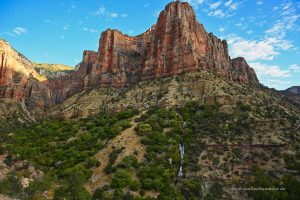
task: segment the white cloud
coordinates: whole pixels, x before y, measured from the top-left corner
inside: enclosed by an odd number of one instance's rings
[[[263,1],[257,1],[256,4],[258,5],[262,5],[263,3]]]
[[[229,35],[227,38],[230,52],[233,57],[240,57],[238,56],[245,57],[247,61],[268,60],[272,60],[278,55],[279,55],[281,50],[287,50],[293,47],[293,46],[290,41],[285,40],[276,38],[277,37],[266,37],[265,39],[261,40],[248,40],[238,36],[234,35]],[[248,34],[253,34],[252,30],[245,32]]]
[[[208,16],[213,16],[222,18],[225,17],[227,18],[232,16],[235,15],[239,7],[244,1],[237,1],[230,0],[223,2],[224,1],[219,1],[212,3],[208,4],[209,9],[204,10],[206,13],[207,11]]]
[[[235,26],[242,27],[244,25],[241,23],[236,23]]]
[[[221,9],[217,9],[217,10],[209,12],[208,15],[211,16],[215,16],[223,18],[225,15],[225,14]]]
[[[70,13],[77,8],[75,4],[72,4],[67,11],[69,13]],[[75,3],[77,2],[73,2],[71,3]]]
[[[97,16],[98,15],[104,15],[106,12],[106,8],[102,6],[96,11]]]
[[[254,31],[250,30],[245,32],[249,35],[253,34],[253,32]]]
[[[293,83],[290,81],[288,81],[284,79],[280,78],[275,78],[277,79],[269,79],[263,80],[266,85],[268,85],[268,87],[272,88],[281,89],[281,90],[286,88],[290,86]]]
[[[95,29],[87,28],[86,27],[81,30],[92,33],[98,33],[99,31]]]
[[[240,57],[238,56],[245,57],[247,61],[265,60],[273,60],[274,57],[279,54],[279,53],[275,51],[274,46],[265,41],[261,41],[247,40],[237,36],[232,36],[228,38],[228,43],[230,46],[230,51],[232,56],[235,57]]]
[[[267,79],[266,81],[273,84],[275,83],[276,84],[290,84],[291,82],[290,81],[286,81],[277,79]]]
[[[250,66],[255,69],[255,70],[259,76],[268,76],[280,78],[289,77],[290,75],[290,71],[288,70],[284,70],[280,69],[280,67],[276,65],[269,65],[258,62],[252,62],[254,63],[249,63]]]
[[[237,2],[229,6],[230,9],[234,11],[237,10],[237,9],[240,4],[240,3]]]
[[[293,72],[300,72],[300,66],[296,64],[292,64],[291,66],[290,64],[289,70],[291,70]]]
[[[218,8],[221,4],[220,0],[219,2],[217,2],[209,4],[211,10],[212,8],[213,10]]]
[[[52,23],[52,21],[48,19],[45,19],[44,22],[47,23]]]
[[[293,45],[290,41],[276,38],[277,37],[270,37],[264,40],[269,44],[272,45],[276,48],[280,50],[287,50],[293,47]]]
[[[233,0],[228,0],[227,3],[226,1],[224,5],[227,7],[228,7],[232,4]]]
[[[20,35],[24,34],[28,32],[26,28],[21,27],[17,27],[12,30],[15,34]]]
[[[110,13],[109,16],[113,18],[117,18],[118,16],[118,14],[116,13]]]
[[[64,40],[65,38],[65,36],[60,36],[60,39]]]
[[[62,29],[66,31],[69,29],[70,25],[68,24],[66,25],[64,25]]]
[[[187,2],[195,8],[197,9],[199,5],[203,4],[205,0],[186,0],[186,2]]]
[[[7,32],[2,32],[2,34],[3,34],[14,37],[15,35],[13,33]]]
[[[113,12],[107,11],[105,7],[104,6],[100,6],[98,10],[96,11],[96,15],[109,17],[114,18],[120,17],[119,16],[119,14],[115,12]],[[125,14],[122,14],[121,17],[126,17],[129,15]]]
[[[297,12],[296,5],[292,2],[286,2],[288,3],[284,3],[278,7],[274,7],[273,10],[276,11],[276,15],[278,15],[279,19],[275,21],[275,22],[271,27],[267,29],[265,33],[266,33],[268,37],[274,37],[281,40],[286,37],[286,36],[289,31],[298,30],[296,29],[300,27],[297,24],[298,19],[300,18],[300,14]]]
[[[226,29],[225,27],[220,27],[219,30],[219,32],[223,33]]]

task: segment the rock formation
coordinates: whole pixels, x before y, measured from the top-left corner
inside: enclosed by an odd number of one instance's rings
[[[175,75],[180,73],[201,70],[208,70],[234,81],[245,84],[257,84],[259,82],[254,71],[246,62],[243,58],[239,58],[231,60],[229,56],[227,42],[219,39],[211,33],[207,33],[203,26],[197,20],[191,5],[177,1],[171,3],[166,6],[165,10],[160,13],[157,23],[144,33],[135,37],[131,37],[123,34],[119,31],[109,29],[102,33],[99,44],[98,52],[88,51],[84,51],[83,59],[78,70],[58,80],[48,82],[48,86],[55,91],[56,101],[60,102],[80,91],[97,87],[125,87],[141,80],[146,80]]]
[[[0,98],[10,98],[15,99],[19,101],[25,101],[27,107],[32,108],[37,106],[43,108],[52,106],[51,94],[50,90],[41,82],[38,79],[40,75],[36,72],[32,63],[25,57],[14,49],[4,40],[0,40]],[[35,105],[32,107],[29,105]],[[31,102],[28,104],[26,103]]]
[[[31,62],[11,48],[6,42],[1,41],[0,90],[0,97],[5,97],[14,98],[21,101],[25,100],[26,107],[33,108],[37,107],[46,108],[58,103],[62,103],[66,99],[78,93],[92,89],[109,87],[120,88],[131,86],[140,81],[151,80],[162,77],[172,76],[181,74],[185,72],[209,71],[217,75],[242,84],[258,84],[259,82],[254,71],[246,62],[243,58],[237,58],[232,60],[229,56],[227,42],[218,38],[211,33],[207,33],[202,24],[197,21],[195,14],[191,6],[187,3],[177,1],[168,4],[164,10],[160,13],[157,23],[144,33],[134,37],[122,34],[120,31],[109,29],[102,33],[99,43],[99,48],[97,52],[91,51],[84,51],[82,61],[76,69],[65,76],[41,82],[36,80],[39,74],[35,71]]]

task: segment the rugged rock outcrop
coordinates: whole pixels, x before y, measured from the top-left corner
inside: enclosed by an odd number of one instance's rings
[[[36,75],[30,61],[16,51],[4,40],[0,40],[0,97],[14,98],[20,100],[24,99],[24,89],[23,91],[24,86],[27,82],[29,77]]]
[[[31,62],[8,45],[5,41],[1,41],[0,47],[2,51],[0,55],[0,97],[17,99],[24,102],[27,107],[31,110],[38,108],[48,108],[63,101],[72,96],[91,89],[111,87],[116,88],[125,88],[132,86],[140,81],[152,80],[157,78],[173,76],[186,72],[209,71],[218,76],[224,77],[232,81],[243,84],[250,84],[254,85],[259,83],[254,71],[246,62],[243,58],[230,59],[227,42],[218,38],[211,33],[207,33],[202,24],[197,21],[195,14],[191,6],[187,3],[177,1],[168,4],[164,10],[160,13],[157,23],[144,33],[134,37],[122,34],[120,31],[109,29],[102,33],[99,43],[99,48],[97,52],[91,51],[84,51],[82,61],[76,69],[64,76],[42,82],[38,81],[39,74],[34,70],[34,66]]]
[[[229,56],[227,42],[219,39],[211,33],[207,33],[202,24],[197,21],[195,14],[191,6],[187,3],[177,1],[171,3],[166,6],[165,10],[161,12],[156,25],[152,26],[148,31],[135,37],[130,37],[121,33],[120,31],[109,29],[102,33],[99,44],[98,52],[88,51],[84,51],[83,59],[77,71],[66,76],[58,80],[48,82],[48,86],[54,91],[56,102],[60,102],[80,91],[97,87],[114,87],[118,88],[127,86],[142,80],[146,80],[175,75],[180,73],[201,70],[208,70],[234,81],[241,83],[252,84],[257,84],[259,82],[254,71],[246,62],[243,58],[239,58],[231,60]]]
[[[246,83],[255,84],[259,82],[259,81],[253,68],[252,68],[247,64],[246,60],[242,57],[239,57],[231,60],[232,72],[232,80],[242,83]]]
[[[25,101],[26,105],[30,108],[34,108],[37,106],[42,108],[52,106],[51,94],[50,89],[46,87],[43,83],[38,80],[40,76],[35,70],[32,63],[24,56],[11,47],[8,42],[0,39],[0,98],[8,98],[15,99],[19,101]],[[35,106],[30,106],[30,104],[33,105]]]

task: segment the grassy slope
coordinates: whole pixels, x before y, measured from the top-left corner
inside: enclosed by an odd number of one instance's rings
[[[56,72],[59,71],[70,71],[75,69],[73,67],[61,64],[55,64],[39,63],[33,63],[36,69],[42,69],[48,71]]]

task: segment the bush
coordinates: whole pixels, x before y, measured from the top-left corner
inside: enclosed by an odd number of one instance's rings
[[[132,191],[138,191],[140,187],[140,185],[138,181],[135,180],[131,182],[129,186]]]
[[[99,161],[95,158],[93,157],[91,157],[87,159],[85,163],[85,166],[88,168],[95,167],[99,167],[100,165],[100,161]]]
[[[112,177],[111,186],[113,188],[123,188],[131,184],[132,180],[131,176],[127,170],[119,169],[118,169],[115,174],[113,178]]]
[[[152,132],[152,128],[150,124],[146,124],[142,123],[140,124],[138,124],[136,128],[136,131],[139,133],[137,134],[144,135],[144,136]]]
[[[82,166],[76,166],[76,167],[68,169],[64,171],[65,176],[64,179],[63,184],[60,186],[55,190],[54,199],[70,199],[87,200],[91,199],[91,197],[89,193],[85,188],[83,185],[91,175],[90,171],[83,169]]]
[[[8,196],[16,198],[23,192],[21,183],[20,181],[14,173],[13,174],[9,174],[5,179],[0,182],[0,193],[3,194],[8,195]]]

